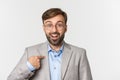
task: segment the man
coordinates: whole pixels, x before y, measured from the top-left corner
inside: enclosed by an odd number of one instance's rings
[[[12,72],[8,77],[8,80],[92,80],[91,72],[90,69],[88,61],[86,56],[86,52],[85,49],[81,48],[68,44],[64,41],[64,37],[67,30],[67,15],[65,12],[58,8],[51,8],[44,12],[42,16],[43,25],[43,29],[46,35],[46,37],[48,41],[43,43],[26,48],[25,52],[23,56],[15,68]]]

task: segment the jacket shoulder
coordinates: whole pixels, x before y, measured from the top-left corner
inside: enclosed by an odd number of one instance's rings
[[[71,49],[75,51],[86,51],[86,49],[81,47],[78,47],[78,46],[66,43],[69,47],[70,46]]]
[[[65,44],[70,47],[70,50],[75,54],[73,55],[78,55],[79,56],[85,54],[86,54],[86,49],[81,47],[76,46],[71,44]]]
[[[41,48],[41,47],[46,45],[48,43],[45,42],[43,43],[41,43],[30,46],[26,47],[28,49],[32,49]]]

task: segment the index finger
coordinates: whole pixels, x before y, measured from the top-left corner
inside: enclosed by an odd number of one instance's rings
[[[45,56],[36,56],[40,59],[46,58],[45,57]]]

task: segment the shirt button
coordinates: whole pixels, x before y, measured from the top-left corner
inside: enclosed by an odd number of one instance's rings
[[[56,57],[57,57],[57,55],[53,56]]]
[[[56,67],[53,68],[56,69]]]

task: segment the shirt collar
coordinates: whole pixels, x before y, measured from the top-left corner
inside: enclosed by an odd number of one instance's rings
[[[62,45],[59,51],[58,52],[58,53],[62,53],[63,52],[64,44],[64,40],[62,44]],[[48,44],[48,53],[52,51],[54,51],[52,52],[56,51],[51,48],[49,42]]]

